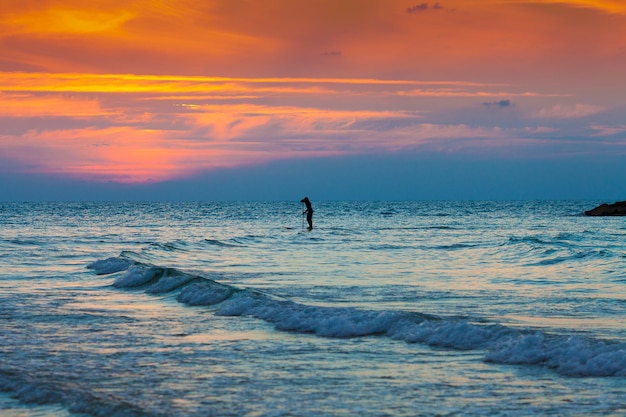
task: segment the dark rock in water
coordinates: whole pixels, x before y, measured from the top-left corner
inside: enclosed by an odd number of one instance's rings
[[[591,210],[585,212],[586,215],[591,216],[626,216],[626,201],[622,201],[611,204],[607,204],[605,203]]]

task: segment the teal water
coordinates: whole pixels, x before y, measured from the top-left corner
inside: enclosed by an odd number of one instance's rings
[[[254,203],[20,203],[0,205],[0,385],[0,414],[10,416],[303,416],[528,415],[625,415],[626,404],[626,219],[581,216],[598,202],[314,202],[314,231],[303,230],[300,202]]]

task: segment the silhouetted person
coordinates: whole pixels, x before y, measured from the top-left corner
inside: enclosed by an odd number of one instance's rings
[[[307,221],[309,226],[308,228],[309,232],[313,228],[312,221],[313,211],[311,203],[308,197],[305,197],[300,201],[306,205],[306,209],[303,213],[303,216],[306,212],[307,216]]]

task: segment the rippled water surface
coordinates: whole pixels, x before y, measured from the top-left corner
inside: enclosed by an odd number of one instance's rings
[[[580,214],[598,202],[314,202],[314,230],[304,230],[301,203],[98,203],[0,204],[0,414],[4,416],[299,416],[532,415],[626,415],[626,219],[585,217]]]

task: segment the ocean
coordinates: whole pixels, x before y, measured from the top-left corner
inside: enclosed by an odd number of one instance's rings
[[[139,416],[626,416],[626,217],[598,218],[581,215],[600,201],[473,201],[357,202],[312,201],[314,230],[306,231],[299,197],[291,202],[105,203],[0,203],[0,415],[4,417]]]

